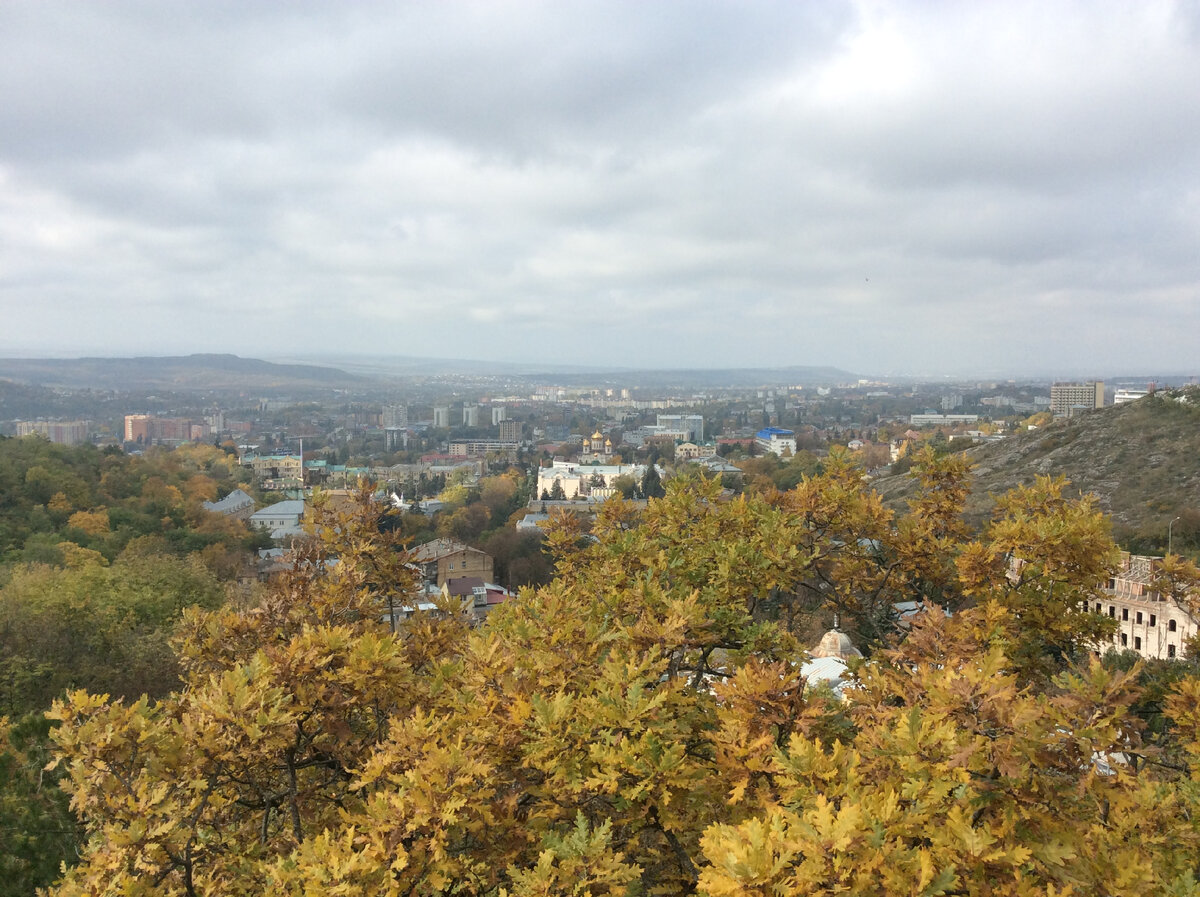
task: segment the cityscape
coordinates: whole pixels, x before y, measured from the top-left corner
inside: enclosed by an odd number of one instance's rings
[[[0,15],[0,897],[1200,897],[1200,1],[936,3],[914,0],[279,2],[7,1]]]

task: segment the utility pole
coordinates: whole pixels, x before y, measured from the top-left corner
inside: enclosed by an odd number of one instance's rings
[[[1178,515],[1177,517],[1170,521],[1168,528],[1168,554],[1172,554],[1172,533],[1173,523],[1181,519]]]

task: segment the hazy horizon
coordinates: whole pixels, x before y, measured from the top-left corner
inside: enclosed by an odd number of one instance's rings
[[[1124,382],[1134,380],[1157,381],[1160,385],[1181,386],[1200,381],[1200,367],[1185,369],[1150,368],[1126,370],[1110,369],[1085,371],[1065,369],[1001,370],[981,369],[939,373],[914,369],[903,371],[856,371],[841,365],[761,365],[627,366],[547,363],[533,359],[520,362],[423,356],[313,353],[309,354],[290,354],[236,355],[239,359],[264,361],[275,364],[308,365],[340,369],[346,372],[379,377],[454,373],[473,375],[552,376],[557,373],[575,377],[593,374],[603,377],[616,377],[624,374],[749,372],[753,371],[776,372],[794,369],[805,371],[827,369],[845,374],[847,379],[904,382],[947,382],[988,381],[1042,382],[1099,380]],[[0,360],[68,362],[87,359],[113,361],[140,359],[170,359],[227,354],[207,352],[184,352],[170,355],[0,355]],[[420,364],[428,364],[429,370],[421,371]]]

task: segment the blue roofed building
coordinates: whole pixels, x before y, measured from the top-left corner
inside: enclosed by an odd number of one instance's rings
[[[772,453],[779,456],[795,454],[797,446],[794,431],[776,427],[766,427],[757,432],[755,438],[756,444],[762,451]]]

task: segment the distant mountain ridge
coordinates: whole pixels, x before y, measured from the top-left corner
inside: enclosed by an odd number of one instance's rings
[[[1099,507],[1112,517],[1117,533],[1167,529],[1170,520],[1188,510],[1200,509],[1200,406],[1182,403],[1160,395],[1087,413],[968,450],[965,455],[973,462],[972,490],[967,505],[967,517],[973,524],[983,523],[995,505],[990,496],[1033,481],[1039,475],[1066,475],[1075,491],[1095,495]],[[879,479],[874,484],[889,505],[899,508],[916,487],[910,476],[896,476]]]
[[[551,381],[564,386],[601,384],[654,387],[661,386],[730,387],[808,385],[830,385],[856,382],[861,375],[830,366],[737,367],[727,368],[636,368],[612,366],[552,364],[539,361],[507,362],[460,359],[439,359],[408,356],[368,356],[352,357],[328,355],[328,363],[341,369],[376,377],[409,377],[414,375],[489,374],[532,380]],[[303,362],[317,358],[301,356],[297,360]]]
[[[110,389],[163,389],[176,390],[324,388],[368,386],[372,380],[334,368],[300,364],[280,364],[228,354],[194,354],[186,356],[56,359],[0,359],[0,378],[44,386]]]

